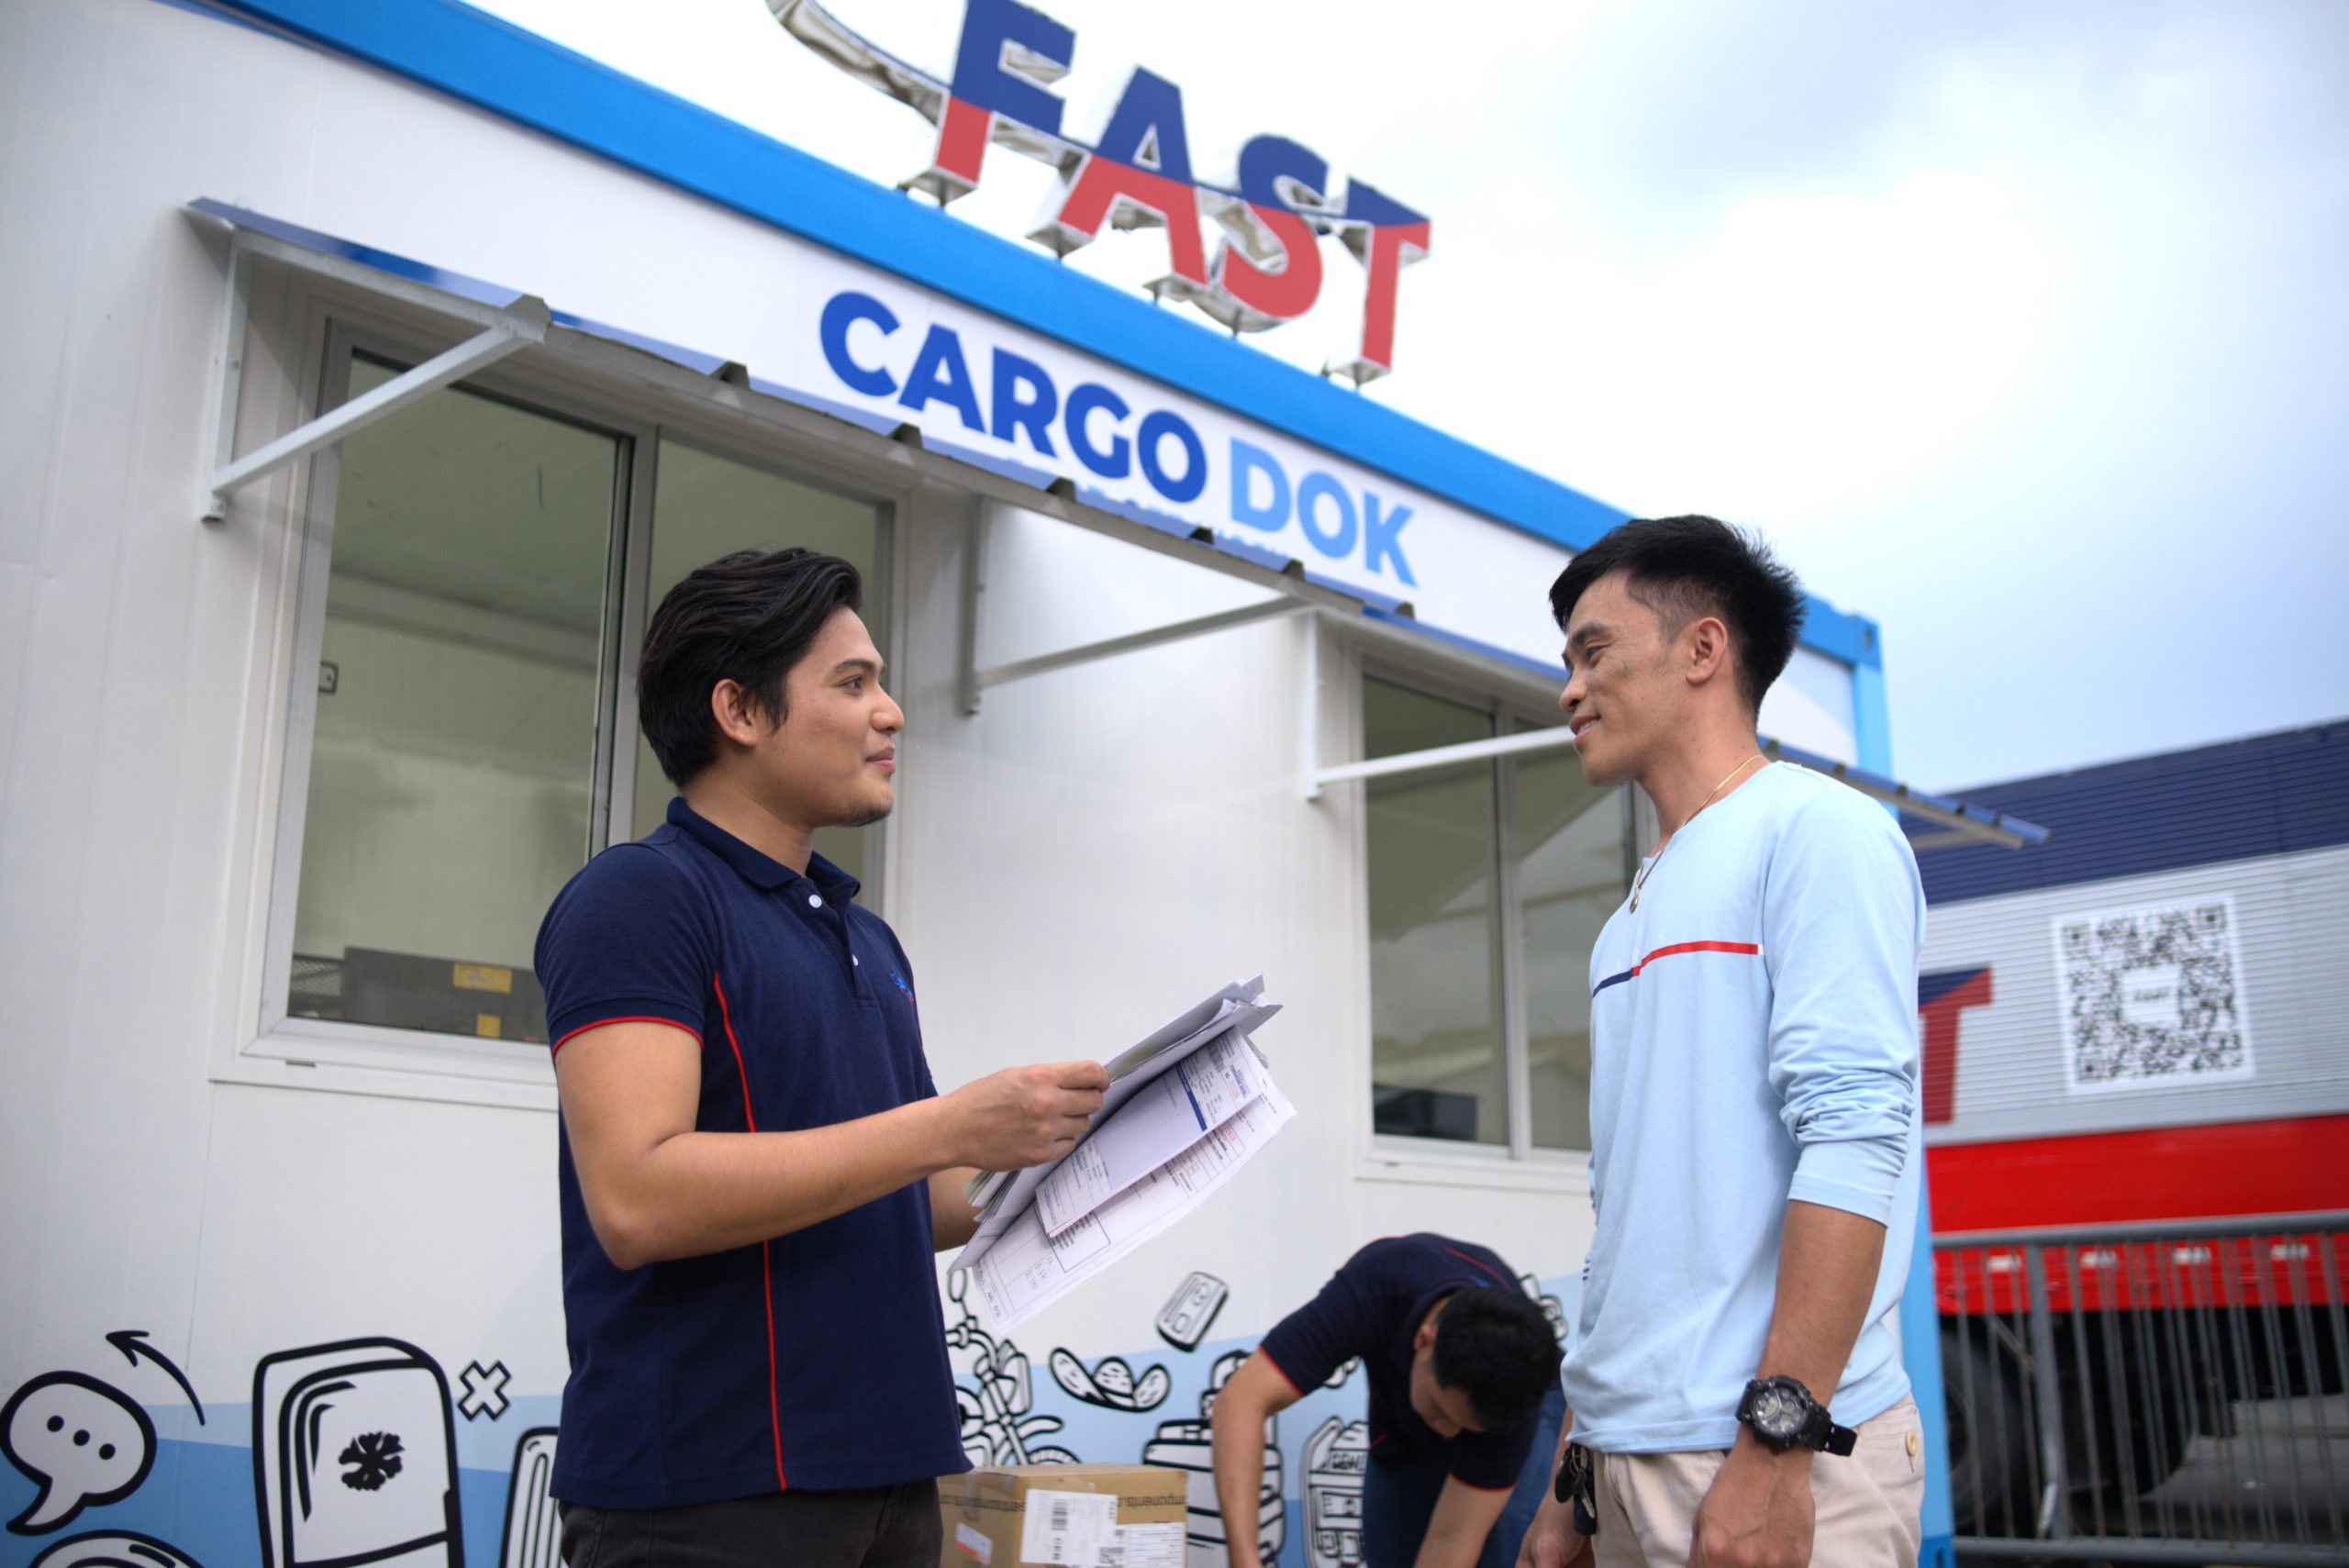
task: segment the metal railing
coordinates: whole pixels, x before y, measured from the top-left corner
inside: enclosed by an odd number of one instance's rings
[[[1961,1556],[2255,1564],[2349,1562],[2349,1210],[2256,1218],[1957,1234],[1934,1238],[1956,1547]]]

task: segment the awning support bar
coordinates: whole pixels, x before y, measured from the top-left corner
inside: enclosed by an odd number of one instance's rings
[[[2009,826],[2003,816],[1984,821],[1917,796],[1905,785],[1881,781],[1833,761],[1793,751],[1776,740],[1763,738],[1760,749],[1773,760],[1790,760],[1829,774],[1870,797],[1940,825],[1943,831],[1914,841],[1918,850],[1965,842],[1994,842],[2015,850],[2035,841]],[[1568,746],[1573,735],[1564,725],[1309,771],[1305,797],[1317,798],[1323,785],[1419,772]]]
[[[1917,796],[1906,784],[1881,783],[1843,764],[1807,753],[1788,758],[1836,778],[1865,795],[1941,826],[1946,833],[1934,835],[1931,840],[1917,840],[1911,848],[1921,849],[1964,841],[1997,843],[2008,849],[2021,849],[2032,842],[2043,842],[2049,834],[2033,827],[2034,840],[2009,827],[2005,817],[1994,817],[1987,822]],[[1787,751],[1778,740],[1764,738],[1761,750],[1775,761],[1786,756]]]
[[[550,321],[548,307],[535,297],[524,296],[505,308],[498,320],[481,333],[240,457],[215,464],[200,512],[206,523],[223,520],[228,495],[526,347],[543,342]],[[220,444],[223,457],[233,430],[236,383],[241,369],[241,341],[233,345],[224,362],[223,425]],[[242,294],[235,263],[231,263],[231,317],[241,316]]]
[[[971,672],[972,684],[978,690],[1052,671],[1219,631],[1312,607],[1302,600],[1281,596],[1194,618]]]

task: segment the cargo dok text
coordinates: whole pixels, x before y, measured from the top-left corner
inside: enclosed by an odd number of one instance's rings
[[[917,343],[893,309],[871,294],[843,289],[826,301],[818,324],[822,358],[841,386],[868,399],[886,399],[918,422],[933,403],[951,409],[964,429],[1018,449],[1019,456],[1118,484],[1129,483],[1137,471],[1156,496],[1186,508],[1209,494],[1216,462],[1194,422],[1170,407],[1139,410],[1116,389],[1088,379],[1063,389],[1044,364],[999,346],[966,352],[960,332],[942,323],[931,323]],[[1418,584],[1399,539],[1414,510],[1315,467],[1296,475],[1272,451],[1233,434],[1223,442],[1224,490],[1231,521],[1267,534],[1278,534],[1294,519],[1311,549],[1332,561],[1359,560],[1362,570],[1414,588]]]
[[[1060,175],[1028,238],[1063,256],[1097,239],[1102,227],[1165,228],[1170,271],[1149,285],[1154,295],[1188,302],[1235,332],[1264,330],[1306,315],[1319,298],[1323,277],[1319,239],[1334,233],[1367,272],[1362,328],[1356,350],[1324,366],[1359,384],[1392,371],[1399,272],[1430,253],[1431,220],[1354,177],[1348,180],[1341,203],[1332,199],[1328,162],[1293,139],[1266,134],[1250,138],[1220,180],[1195,178],[1179,86],[1141,67],[1130,71],[1090,143],[1062,135],[1063,99],[1048,89],[1068,72],[1074,51],[1074,30],[1017,0],[968,0],[951,81],[938,79],[881,50],[838,22],[813,0],[768,0],[782,27],[825,59],[918,111],[938,128],[930,166],[903,183],[947,203],[978,187],[986,147],[998,145],[1053,167]],[[1222,232],[1211,259],[1204,237],[1208,219]]]

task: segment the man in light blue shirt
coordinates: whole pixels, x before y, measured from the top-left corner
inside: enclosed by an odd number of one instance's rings
[[[1577,556],[1551,590],[1570,677],[1560,701],[1589,782],[1636,782],[1653,804],[1662,836],[1591,954],[1591,1195],[1597,1220],[1579,1322],[1562,1373],[1572,1419],[1561,1457],[1578,1500],[1546,1503],[1522,1549],[1530,1568],[1671,1562],[1702,1568],[1893,1567],[1916,1562],[1922,1485],[1921,1435],[1894,1335],[1922,1169],[1915,989],[1925,906],[1912,852],[1886,811],[1837,782],[1760,754],[1755,724],[1762,695],[1792,657],[1804,602],[1795,577],[1753,539],[1708,517],[1626,523]]]

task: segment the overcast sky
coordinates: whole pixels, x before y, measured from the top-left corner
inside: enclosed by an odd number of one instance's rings
[[[1926,787],[1956,787],[2349,715],[2349,662],[2329,635],[2349,584],[2349,0],[1972,0],[1887,6],[1877,0],[1548,0],[1518,7],[1196,0],[1179,8],[1043,0],[1077,36],[1067,125],[1085,135],[1129,68],[1141,63],[1181,85],[1195,163],[1208,175],[1251,134],[1286,134],[1433,218],[1433,256],[1404,274],[1396,373],[1367,395],[1637,514],[1704,511],[1762,528],[1820,595],[1884,625],[1897,773]],[[839,163],[890,183],[924,166],[932,132],[914,113],[841,74],[781,32],[760,0],[474,0],[490,11]],[[962,0],[836,0],[833,15],[914,64],[950,73]],[[1047,170],[996,151],[981,191],[952,210],[999,234],[1023,233],[1050,181]],[[1308,367],[1345,346],[1353,312],[1333,291],[1311,315],[1253,341]],[[1133,284],[1163,270],[1163,236],[1108,235],[1070,263]],[[1328,276],[1352,285],[1355,271],[1331,251]]]

